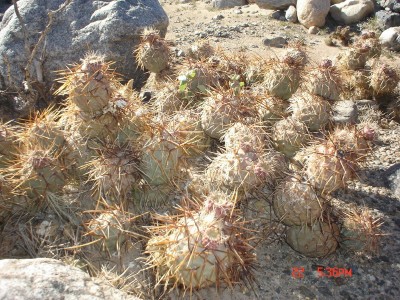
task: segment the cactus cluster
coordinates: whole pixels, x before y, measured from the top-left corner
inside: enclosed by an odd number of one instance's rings
[[[145,252],[148,269],[155,270],[156,284],[175,287],[181,286],[188,291],[211,286],[232,285],[244,276],[250,276],[256,257],[240,205],[255,196],[265,203],[270,201],[278,220],[287,227],[287,243],[295,250],[311,258],[332,254],[340,244],[356,252],[376,247],[378,238],[377,221],[364,212],[349,213],[346,218],[333,215],[329,198],[334,192],[347,186],[370,151],[375,135],[374,126],[364,123],[339,127],[331,121],[331,105],[347,92],[342,80],[343,68],[361,76],[367,60],[380,54],[372,36],[365,36],[334,65],[331,60],[324,60],[315,67],[310,66],[304,48],[299,45],[291,46],[280,59],[260,60],[215,50],[209,43],[200,43],[192,47],[186,60],[173,68],[167,44],[153,29],[143,33],[141,44],[134,54],[140,65],[156,76],[146,86],[154,96],[148,104],[141,101],[138,93],[132,89],[132,81],[125,84],[120,83],[110,63],[101,55],[90,53],[78,64],[61,73],[63,80],[56,94],[67,97],[61,109],[49,109],[17,125],[0,124],[0,217],[4,218],[18,210],[26,210],[32,207],[48,207],[57,194],[62,200],[68,186],[75,185],[79,191],[90,190],[90,196],[85,208],[99,215],[83,218],[85,236],[101,242],[100,250],[112,256],[129,240],[126,234],[130,226],[124,212],[134,212],[142,217],[147,226]],[[388,93],[398,81],[397,73],[389,67],[377,63],[367,75],[375,96]],[[160,212],[151,218],[142,215],[149,206]],[[173,213],[172,203],[180,205],[179,213]],[[272,199],[267,196],[266,190],[274,191]]]

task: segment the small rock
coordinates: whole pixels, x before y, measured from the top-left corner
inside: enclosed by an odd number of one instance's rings
[[[293,23],[297,23],[298,22],[297,13],[296,7],[292,5],[292,6],[289,7],[286,12],[285,15],[286,20]]]
[[[238,9],[237,9],[233,11],[235,12],[233,13],[238,14],[243,14],[242,10]]]
[[[400,26],[400,14],[394,12],[382,10],[376,13],[375,16],[378,24],[381,29],[385,30],[391,27],[393,27]]]
[[[308,29],[308,33],[311,34],[317,34],[319,31],[318,27],[314,26],[312,26]]]
[[[224,19],[224,16],[220,14],[217,15],[211,18],[214,20],[220,20]]]
[[[333,19],[341,23],[347,24],[351,24],[356,23],[364,19],[368,16],[374,12],[374,4],[372,0],[350,0],[330,6],[330,13]]]
[[[400,197],[400,163],[397,163],[388,168],[382,175],[385,183],[388,188],[393,192],[395,196]]]
[[[149,103],[152,97],[152,95],[151,91],[144,91],[140,93],[140,97],[142,101],[142,103]]]
[[[383,31],[379,38],[381,45],[391,50],[395,51],[399,51],[400,49],[400,27],[392,27]]]
[[[277,10],[279,11],[275,11],[270,15],[271,19],[280,20],[286,21],[286,19],[284,11]]]
[[[350,100],[344,100],[342,101],[338,101],[333,105],[332,112],[333,114],[332,119],[335,123],[340,124],[355,124],[357,120],[358,114],[357,106],[356,105],[354,101]]]
[[[288,44],[288,42],[286,38],[279,36],[277,37],[270,38],[266,38],[263,40],[263,44],[268,47],[271,47],[282,48]]]

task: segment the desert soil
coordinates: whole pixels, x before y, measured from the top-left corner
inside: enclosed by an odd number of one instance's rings
[[[255,272],[256,283],[253,288],[236,286],[233,290],[223,289],[218,292],[213,289],[206,289],[194,293],[194,299],[396,299],[400,294],[400,260],[399,256],[400,244],[400,199],[385,185],[384,178],[385,171],[392,165],[400,163],[400,125],[395,122],[382,117],[379,138],[375,143],[373,154],[369,156],[359,173],[359,180],[351,184],[347,190],[340,191],[333,196],[333,203],[343,206],[354,205],[365,206],[373,211],[374,215],[381,218],[384,223],[381,228],[384,234],[379,253],[375,255],[359,255],[347,253],[340,249],[335,253],[326,258],[314,259],[305,257],[291,249],[284,241],[284,232],[278,228],[264,227],[263,224],[269,224],[269,207],[256,215],[259,221],[257,226],[263,240],[257,245],[258,266]],[[224,10],[210,10],[211,5],[201,1],[194,1],[188,4],[179,4],[174,1],[160,0],[170,19],[170,23],[166,39],[173,42],[177,50],[184,50],[201,37],[208,39],[212,45],[231,51],[245,51],[250,54],[256,54],[263,58],[279,55],[282,49],[263,46],[263,39],[279,36],[286,37],[289,41],[302,40],[306,43],[311,62],[317,63],[324,58],[333,59],[345,46],[328,47],[324,42],[330,30],[322,30],[316,35],[310,35],[302,25],[269,19],[272,11],[260,9],[256,4]],[[319,277],[317,270],[319,266],[352,269],[352,277],[341,276],[337,278]],[[383,59],[398,68],[400,64],[399,54],[391,54]],[[293,278],[292,273],[294,267],[304,268],[304,278]],[[259,203],[250,201],[247,205],[248,211],[259,210]],[[170,294],[166,299],[176,299],[178,295]]]

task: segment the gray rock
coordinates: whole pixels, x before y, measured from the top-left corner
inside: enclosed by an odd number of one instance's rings
[[[288,42],[286,38],[279,36],[277,37],[270,38],[266,38],[263,40],[263,44],[266,46],[271,47],[282,48],[288,44]]]
[[[212,2],[212,6],[215,8],[220,9],[231,8],[237,6],[241,6],[247,4],[246,0],[213,0]]]
[[[396,0],[381,0],[380,3],[380,4],[383,8],[387,8],[392,11],[400,13],[400,1]]]
[[[118,299],[141,300],[134,296],[129,296],[124,293],[97,279],[93,279],[86,273],[75,267],[70,266],[53,259],[41,258],[35,259],[8,259],[0,260],[0,299],[5,300],[20,300],[27,299],[31,300],[54,299],[75,300],[73,299],[90,300],[108,300]]]
[[[292,6],[289,7],[286,12],[285,15],[286,20],[293,23],[297,23],[298,22],[297,13],[296,7],[292,5]]]
[[[358,22],[364,19],[370,15],[374,12],[374,2],[371,0],[346,0],[346,1],[338,4],[332,5],[330,9],[330,13],[333,19],[340,23],[349,24],[353,24]]]
[[[400,163],[397,163],[388,168],[383,174],[383,178],[385,183],[387,187],[391,189],[395,196],[400,198]]]
[[[255,3],[261,8],[265,9],[280,10],[284,10],[288,8],[288,7],[292,5],[296,5],[296,0],[256,0]]]
[[[332,120],[337,124],[355,124],[357,121],[358,116],[358,112],[357,107],[355,102],[350,100],[345,100],[341,101],[336,101],[332,108]]]
[[[379,40],[382,46],[394,51],[400,51],[400,27],[392,27],[383,31],[379,38]]]
[[[279,11],[275,11],[270,15],[271,19],[279,20],[282,21],[286,21],[285,12],[281,10],[277,10]]]
[[[214,20],[220,20],[224,19],[224,16],[220,14],[217,15],[211,18]]]
[[[385,30],[391,27],[393,27],[400,26],[400,14],[394,12],[383,10],[376,12],[375,16],[378,24],[381,29]]]
[[[161,34],[165,36],[169,21],[165,12],[157,0],[140,1],[136,0],[110,1],[112,0],[100,1],[74,0],[62,11],[56,15],[53,24],[46,37],[46,41],[39,46],[35,60],[39,67],[29,70],[34,80],[40,79],[38,73],[42,71],[45,83],[49,83],[59,76],[54,71],[65,69],[67,65],[79,62],[88,50],[95,51],[106,56],[107,60],[116,61],[114,67],[126,80],[134,78],[136,83],[140,83],[144,73],[138,68],[132,53],[139,41],[139,35],[144,27],[151,26],[160,30]],[[24,79],[24,69],[27,64],[27,56],[25,51],[23,33],[19,22],[12,7],[6,11],[0,27],[0,53],[5,54],[0,56],[0,88],[11,86],[21,87]],[[28,41],[30,50],[37,44],[39,37],[39,32],[43,32],[48,22],[47,12],[56,10],[63,4],[65,0],[18,0],[18,6],[28,32]],[[7,75],[9,66],[11,78]],[[3,57],[7,57],[8,63]]]

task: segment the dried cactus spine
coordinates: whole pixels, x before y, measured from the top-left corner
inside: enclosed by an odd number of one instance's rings
[[[221,139],[228,128],[229,128],[236,122],[257,123],[257,109],[255,103],[256,100],[252,94],[248,94],[243,91],[237,93],[233,90],[223,91],[214,91],[203,103],[201,117],[201,125],[206,134],[213,138]]]
[[[96,191],[98,191],[100,195],[106,196],[109,200],[122,202],[126,200],[131,191],[138,182],[141,177],[139,169],[139,160],[140,152],[128,144],[122,145],[115,144],[105,144],[97,150],[98,155],[86,164],[85,167],[88,171],[88,180],[93,182]]]
[[[15,157],[16,149],[18,144],[17,141],[17,132],[16,128],[15,128],[8,123],[4,123],[0,121],[0,168],[3,168],[7,166]]]
[[[11,181],[14,187],[15,193],[20,194],[25,194],[32,198],[44,198],[48,192],[58,192],[62,189],[66,182],[66,177],[65,172],[56,157],[54,157],[51,153],[41,150],[30,150],[26,153],[21,153],[16,161],[15,165],[9,167],[7,171],[11,176]]]

